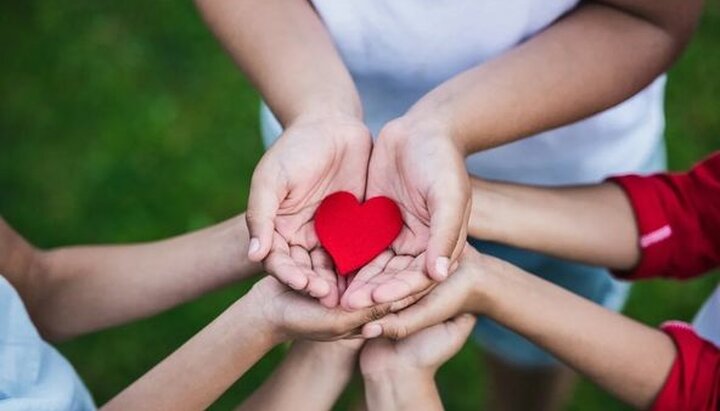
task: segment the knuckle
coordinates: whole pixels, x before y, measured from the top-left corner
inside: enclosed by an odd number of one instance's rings
[[[377,305],[370,308],[368,313],[368,317],[370,321],[373,321],[378,320],[384,317],[388,314],[390,307],[391,306],[387,305],[378,306]]]

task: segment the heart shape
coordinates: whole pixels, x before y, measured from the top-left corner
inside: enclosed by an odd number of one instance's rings
[[[314,225],[319,240],[333,260],[338,273],[344,276],[360,268],[388,248],[399,234],[403,224],[401,213],[399,208],[394,201],[386,197],[374,197],[361,204],[350,192],[336,192],[326,197],[319,206],[315,214]]]

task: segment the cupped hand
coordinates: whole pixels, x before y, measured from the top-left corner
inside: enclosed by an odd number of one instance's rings
[[[427,294],[414,304],[400,311],[389,314],[378,320],[363,325],[362,333],[365,338],[383,337],[398,340],[405,338],[423,329],[445,321],[462,313],[483,314],[486,310],[487,299],[484,294],[486,281],[489,275],[501,275],[507,264],[490,256],[482,255],[468,245],[460,258],[457,271],[445,281],[440,283]]]
[[[379,319],[391,312],[400,310],[414,303],[419,297],[413,296],[394,303],[377,305],[366,309],[351,311],[347,311],[338,307],[330,308],[321,305],[314,299],[299,293],[278,282],[274,277],[268,276],[258,281],[248,294],[252,307],[256,307],[259,319],[264,325],[269,325],[271,330],[279,336],[278,340],[286,340],[300,338],[324,341],[340,339],[359,335],[360,327],[368,322]]]
[[[339,295],[338,288],[334,283],[335,274],[319,270],[312,264],[313,252],[319,245],[313,226],[313,217],[320,202],[328,195],[338,191],[348,191],[362,199],[366,185],[367,164],[372,146],[371,136],[361,121],[352,117],[300,118],[288,126],[284,133],[270,148],[260,161],[253,174],[248,203],[247,220],[250,235],[249,258],[254,261],[266,260],[266,269],[284,284],[318,298],[327,306],[337,305]]]
[[[363,347],[360,356],[360,365],[363,375],[375,375],[379,374],[417,372],[433,375],[441,365],[454,356],[462,347],[472,330],[475,323],[475,316],[468,314],[462,314],[446,321],[426,328],[398,341],[381,338],[368,341]]]
[[[343,297],[342,304],[347,307],[357,307],[363,304],[387,302],[389,298],[400,298],[420,291],[431,283],[427,278],[437,281],[443,281],[455,267],[455,262],[462,250],[466,240],[468,219],[471,211],[470,181],[465,167],[462,149],[450,138],[448,129],[438,124],[420,124],[401,118],[389,123],[381,132],[376,142],[370,159],[366,197],[386,196],[397,202],[401,210],[404,222],[403,230],[391,246],[391,252],[401,261],[387,265],[394,273],[384,270],[375,270],[376,279],[365,278],[364,282],[375,287],[350,287]],[[395,269],[409,259],[415,261],[410,272]],[[371,277],[371,270],[365,270],[362,277]]]

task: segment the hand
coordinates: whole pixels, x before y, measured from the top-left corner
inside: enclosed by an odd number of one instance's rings
[[[298,338],[326,341],[358,336],[360,327],[367,322],[379,319],[391,312],[400,310],[414,303],[418,297],[409,297],[396,303],[377,305],[363,310],[347,311],[337,308],[326,308],[313,299],[298,293],[280,283],[274,277],[265,277],[256,283],[247,295],[250,302],[249,306],[257,308],[257,320],[261,326],[273,334],[274,340],[283,341]]]
[[[334,283],[335,273],[331,270],[317,269],[312,262],[315,258],[311,254],[319,245],[313,226],[313,217],[320,202],[328,195],[338,191],[348,191],[360,198],[364,195],[367,165],[372,145],[370,134],[361,121],[348,115],[322,118],[300,117],[289,125],[283,134],[261,159],[253,175],[247,211],[247,221],[251,239],[248,255],[253,262],[266,259],[266,269],[284,284],[320,299],[325,306],[331,307],[337,305],[339,298],[338,288]]]
[[[447,280],[439,284],[415,304],[403,310],[391,314],[363,326],[362,334],[366,338],[382,337],[399,340],[423,329],[442,322],[454,317],[461,313],[483,314],[487,309],[488,300],[485,296],[484,285],[489,274],[496,273],[502,274],[505,263],[492,257],[482,255],[468,245],[460,258],[458,270]]]
[[[468,221],[471,209],[470,186],[461,148],[452,140],[448,129],[438,124],[423,124],[402,118],[389,123],[381,132],[376,143],[370,160],[367,189],[367,198],[382,195],[395,199],[402,211],[404,226],[400,234],[391,247],[392,251],[401,261],[387,260],[388,268],[394,269],[394,274],[383,270],[367,270],[354,279],[361,279],[361,286],[350,284],[341,302],[346,307],[361,307],[371,303],[387,302],[389,298],[400,298],[420,291],[432,284],[430,280],[443,281],[455,267],[455,261],[461,252],[466,239]],[[394,268],[406,263],[408,259],[417,259],[413,265],[414,270],[410,273]]]
[[[475,316],[470,314],[462,314],[445,322],[428,327],[398,341],[381,338],[367,341],[360,354],[360,365],[363,375],[372,375],[392,373],[411,373],[418,372],[432,377],[439,367],[459,351],[471,332],[475,323]]]

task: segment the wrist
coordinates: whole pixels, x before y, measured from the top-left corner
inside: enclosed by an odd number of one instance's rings
[[[434,375],[429,373],[411,373],[405,374],[390,373],[384,374],[362,375],[365,388],[368,404],[371,408],[382,409],[415,409],[418,401],[422,401],[423,393],[435,391],[435,386]]]
[[[424,133],[442,136],[452,142],[463,157],[467,157],[471,153],[468,146],[468,142],[462,137],[462,133],[454,125],[453,112],[447,98],[438,98],[428,95],[411,108],[402,118],[409,128],[417,130],[424,130]]]
[[[245,295],[235,302],[231,308],[236,316],[244,317],[242,327],[254,330],[254,334],[260,339],[264,339],[264,344],[270,347],[289,341],[291,337],[287,331],[278,323],[269,319],[268,313],[266,312],[269,306],[266,300],[267,296],[258,288],[262,280],[252,287]]]
[[[501,283],[506,270],[505,263],[493,257],[488,256],[472,251],[473,255],[465,259],[461,265],[462,269],[467,269],[471,271],[472,278],[468,289],[468,293],[461,311],[478,315],[488,315],[502,298],[501,288]]]
[[[342,379],[349,379],[352,375],[354,367],[361,344],[349,345],[344,341],[338,341],[324,342],[305,340],[298,340],[293,343],[291,350],[291,354],[307,362],[318,375],[322,375],[330,380],[335,381]]]
[[[475,178],[471,179],[471,190],[472,202],[471,213],[468,226],[468,233],[471,237],[489,241],[502,242],[502,233],[507,231],[507,226],[508,222],[502,223],[498,223],[498,211],[501,206],[498,196],[492,189],[492,183]]]

